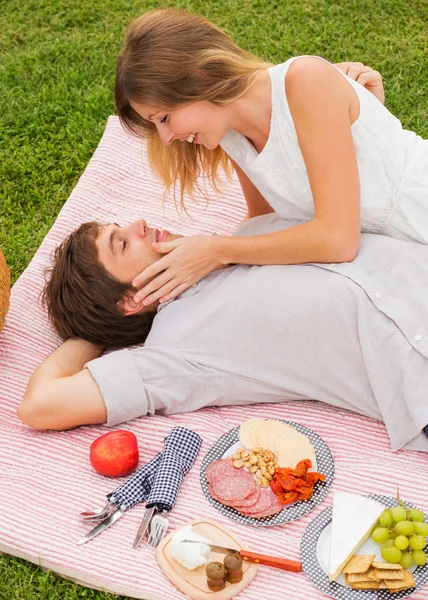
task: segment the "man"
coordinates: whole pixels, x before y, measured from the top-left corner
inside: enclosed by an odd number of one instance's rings
[[[385,421],[394,451],[412,442],[412,447],[428,451],[428,439],[420,433],[428,420],[428,247],[364,233],[359,253],[353,263],[280,266],[235,265],[212,273],[173,301],[157,307],[144,307],[133,302],[132,278],[160,257],[151,247],[152,241],[172,239],[171,234],[149,228],[143,219],[124,228],[114,225],[85,225],[57,250],[53,270],[44,295],[50,316],[61,336],[83,338],[68,340],[33,373],[17,416],[35,428],[66,429],[84,424],[105,423],[109,426],[157,411],[167,414],[192,411],[207,406],[315,399]],[[255,235],[293,226],[272,214],[251,219],[238,229],[236,235]],[[145,342],[143,346],[123,349],[100,357],[103,348],[123,347]]]

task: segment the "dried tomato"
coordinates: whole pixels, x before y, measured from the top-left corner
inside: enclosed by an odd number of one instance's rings
[[[317,481],[325,481],[326,477],[320,473],[308,471],[312,466],[312,462],[308,459],[304,459],[298,463],[295,469],[287,468],[277,468],[274,473],[270,486],[272,490],[278,497],[281,503],[288,504],[301,500],[305,500],[310,499],[313,495],[313,487]]]

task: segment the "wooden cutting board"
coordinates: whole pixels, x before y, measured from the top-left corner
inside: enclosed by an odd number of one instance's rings
[[[168,534],[157,547],[157,559],[162,570],[168,579],[182,592],[193,600],[227,600],[234,597],[250,584],[257,572],[258,567],[255,563],[243,562],[243,578],[239,583],[231,584],[227,582],[225,588],[219,591],[211,591],[207,585],[205,565],[193,570],[189,570],[182,566],[169,554],[168,547],[172,537],[181,527]],[[213,544],[238,549],[249,549],[238,536],[224,526],[214,521],[206,520],[194,520],[182,526],[192,526],[194,532],[212,541]],[[224,553],[211,552],[211,561],[222,562],[226,554]]]

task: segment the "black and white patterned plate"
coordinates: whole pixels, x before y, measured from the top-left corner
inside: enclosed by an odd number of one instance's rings
[[[326,443],[315,433],[303,425],[288,421],[280,420],[282,422],[293,427],[308,438],[315,450],[317,471],[326,476],[326,482],[317,482],[314,488],[314,493],[311,499],[297,502],[287,506],[277,514],[259,519],[243,515],[233,508],[223,505],[212,497],[209,492],[205,473],[208,466],[213,461],[230,455],[234,446],[239,443],[239,427],[234,428],[222,436],[207,452],[202,462],[200,476],[201,487],[209,503],[224,515],[243,524],[258,526],[272,526],[296,520],[314,509],[325,497],[332,483],[334,474],[334,463],[332,455]]]
[[[373,590],[355,590],[343,583],[330,581],[327,574],[320,564],[320,552],[319,541],[325,529],[332,521],[332,507],[329,507],[319,514],[309,525],[305,531],[301,541],[300,554],[303,570],[315,586],[329,596],[338,600],[392,600],[398,600],[409,596],[423,587],[428,581],[428,565],[418,567],[413,571],[416,587],[392,594],[387,589]],[[368,495],[368,497],[380,502],[389,508],[397,504],[396,499],[390,496]],[[369,539],[357,552],[362,554],[375,553],[371,547],[370,551],[364,549],[365,544],[375,544]],[[409,508],[419,508],[412,504],[404,502]],[[324,562],[328,564],[328,556],[322,556]],[[380,547],[375,545],[378,550]]]

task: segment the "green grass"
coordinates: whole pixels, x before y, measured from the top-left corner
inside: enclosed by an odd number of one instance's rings
[[[96,147],[104,128],[107,117],[114,112],[112,97],[115,59],[125,27],[132,18],[155,6],[180,6],[205,15],[222,27],[243,47],[274,62],[282,62],[292,55],[319,54],[331,61],[358,60],[377,68],[384,76],[388,108],[401,119],[406,127],[428,138],[428,58],[426,38],[428,15],[426,0],[340,0],[278,0],[214,0],[164,3],[124,0],[0,0],[0,181],[0,245],[6,254],[14,281],[21,274],[51,226]],[[0,559],[0,600],[89,598],[99,600],[116,596],[98,593],[59,579],[21,560],[5,556]]]

